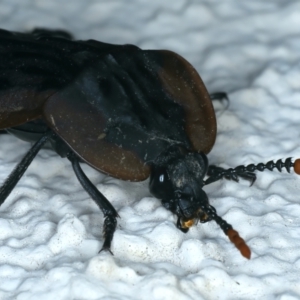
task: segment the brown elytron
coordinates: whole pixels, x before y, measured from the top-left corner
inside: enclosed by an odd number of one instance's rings
[[[208,153],[214,144],[216,135],[216,123],[214,110],[208,93],[200,77],[193,67],[179,55],[169,51],[140,51],[134,53],[135,60],[127,63],[128,57],[121,56],[116,53],[105,63],[111,67],[107,71],[99,61],[99,69],[108,73],[105,79],[105,84],[113,86],[113,90],[102,96],[101,91],[104,79],[102,74],[93,74],[94,70],[87,68],[68,86],[55,94],[48,99],[43,108],[43,115],[47,123],[82,159],[95,168],[114,177],[125,180],[136,181],[145,180],[150,174],[150,169],[146,162],[158,155],[160,151],[175,143],[180,143],[194,151]],[[169,114],[167,109],[161,113],[158,107],[142,102],[144,98],[153,100],[156,96],[161,101],[160,106],[171,105],[181,112],[176,115]],[[133,112],[124,108],[135,100],[138,118],[132,117],[132,121],[125,118]],[[136,135],[136,141],[140,144],[134,144],[123,136],[129,135],[137,128],[141,129]],[[159,124],[163,130],[155,128],[157,115],[166,113],[167,119]],[[116,115],[115,116],[112,108],[107,108],[107,102],[112,102],[107,98],[114,98]],[[150,78],[153,87],[149,87],[149,81],[136,83],[138,77]],[[108,135],[111,131],[115,132],[114,136],[121,135],[117,140],[110,140]],[[171,128],[176,123],[182,130],[174,133]],[[141,94],[135,95],[130,94],[129,88],[139,90]],[[114,124],[114,119],[121,120]],[[138,147],[140,153],[135,152]],[[166,135],[160,136],[161,132]],[[145,106],[147,111],[143,112]]]

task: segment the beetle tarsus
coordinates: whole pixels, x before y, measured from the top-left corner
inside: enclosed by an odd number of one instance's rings
[[[108,250],[112,254],[110,249],[112,238],[113,240],[113,235],[115,231],[117,222],[116,218],[119,216],[115,209],[112,205],[106,198],[93,184],[87,177],[82,170],[79,163],[79,159],[73,152],[69,152],[67,156],[70,161],[71,161],[73,169],[78,179],[82,186],[96,203],[99,207],[103,213],[105,218],[103,230],[104,234],[104,238],[105,238],[103,246],[100,252],[103,250]]]
[[[107,217],[106,216],[104,223],[104,227],[103,231],[105,239],[102,247],[99,253],[102,251],[109,251],[113,256],[113,253],[110,248],[111,248],[111,244],[116,227],[117,223],[116,218],[111,216]]]
[[[26,154],[16,167],[13,170],[9,176],[5,181],[0,189],[0,205],[2,205],[5,200],[9,195],[25,172],[39,151],[53,133],[51,131],[47,131],[31,148]]]

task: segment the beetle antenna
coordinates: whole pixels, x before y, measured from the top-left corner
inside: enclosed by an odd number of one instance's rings
[[[32,147],[26,154],[16,167],[13,170],[9,176],[5,181],[0,189],[0,205],[2,205],[5,200],[9,195],[25,172],[39,151],[46,142],[51,135],[53,134],[52,131],[47,131]]]
[[[275,162],[271,160],[265,164],[264,163],[260,163],[256,165],[254,164],[250,164],[246,166],[241,165],[235,168],[224,169],[213,165],[209,166],[207,174],[210,177],[205,181],[205,185],[206,185],[219,180],[223,178],[231,180],[238,182],[240,177],[250,181],[251,182],[250,186],[252,186],[256,179],[256,175],[255,175],[254,171],[258,170],[258,171],[262,172],[266,169],[272,171],[276,168],[280,172],[285,168],[290,174],[290,169],[293,167],[296,174],[300,174],[300,159],[296,159],[293,163],[291,157],[285,159],[285,162],[280,159]]]
[[[245,243],[244,239],[242,239],[237,231],[233,229],[234,228],[219,216],[217,215],[216,210],[213,206],[209,205],[208,206],[204,206],[200,208],[213,220],[218,224],[223,231],[228,237],[229,239],[235,246],[245,258],[250,259],[251,255],[251,251],[247,244]]]

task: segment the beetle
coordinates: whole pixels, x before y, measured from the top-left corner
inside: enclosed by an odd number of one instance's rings
[[[29,33],[19,33],[0,30],[0,128],[22,139],[35,143],[6,180],[0,190],[0,205],[4,202],[41,148],[48,144],[62,157],[68,158],[80,183],[104,214],[104,242],[101,250],[110,250],[113,237],[117,222],[118,213],[109,201],[90,181],[79,166],[81,161],[104,173],[119,179],[133,181],[141,181],[150,177],[149,189],[152,194],[162,201],[162,205],[177,216],[177,228],[186,233],[191,226],[199,221],[203,223],[214,220],[245,257],[250,259],[251,251],[245,242],[231,226],[218,215],[214,207],[210,205],[203,186],[223,178],[238,181],[240,177],[254,182],[256,178],[255,170],[262,171],[267,168],[271,170],[285,168],[289,171],[292,165],[299,174],[299,160],[292,162],[291,158],[263,164],[244,166],[226,170],[215,166],[209,166],[207,156],[215,143],[217,127],[215,114],[211,98],[223,98],[223,93],[215,94],[210,97],[199,75],[189,62],[174,52],[163,50],[144,50],[132,45],[114,45],[91,40],[75,42],[67,32],[36,29]]]

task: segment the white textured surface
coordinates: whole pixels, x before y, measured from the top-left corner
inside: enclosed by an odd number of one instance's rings
[[[300,178],[293,174],[270,172],[259,173],[256,183],[251,188],[245,180],[240,183],[221,181],[205,187],[211,201],[220,215],[236,228],[252,249],[252,260],[244,259],[214,222],[193,227],[187,235],[176,230],[174,216],[162,207],[159,201],[149,195],[147,184],[122,182],[100,174],[87,166],[83,167],[89,177],[114,205],[121,217],[112,245],[114,256],[98,252],[102,244],[102,230],[103,216],[97,207],[80,186],[67,160],[60,159],[55,153],[43,149],[0,210],[0,299],[52,299],[278,299],[300,299]],[[230,99],[230,109],[218,114],[218,139],[209,157],[210,162],[221,166],[228,167],[286,157],[299,157],[300,81],[300,1],[226,1],[156,0],[73,1],[45,0],[0,0],[0,28],[23,31],[38,27],[62,28],[73,32],[78,39],[92,38],[113,43],[132,43],[144,48],[173,50],[188,59],[199,72],[210,91],[228,91]],[[4,180],[30,146],[10,136],[0,136],[0,181]]]

